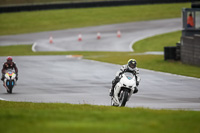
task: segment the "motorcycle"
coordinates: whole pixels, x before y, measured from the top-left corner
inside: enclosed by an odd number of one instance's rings
[[[111,104],[112,106],[123,107],[125,106],[127,101],[129,101],[129,100],[135,89],[136,85],[136,77],[133,73],[127,72],[123,73],[120,77],[120,81],[115,85],[114,90],[114,94],[115,95],[111,96]]]
[[[12,70],[7,70],[5,74],[4,82],[4,86],[7,90],[8,93],[12,93],[13,87],[15,86],[16,80],[16,75],[14,71]]]

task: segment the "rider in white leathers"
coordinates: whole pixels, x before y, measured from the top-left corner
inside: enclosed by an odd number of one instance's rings
[[[115,78],[112,82],[112,86],[110,94],[110,96],[113,96],[114,92],[114,88],[116,84],[120,81],[120,75],[124,73],[125,72],[129,72],[133,73],[136,77],[136,87],[133,93],[137,93],[138,92],[138,88],[137,88],[139,84],[140,80],[139,71],[140,70],[136,67],[137,63],[135,59],[130,59],[127,64],[122,66],[119,72],[118,71]]]

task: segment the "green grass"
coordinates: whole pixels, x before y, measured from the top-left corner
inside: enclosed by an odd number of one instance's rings
[[[180,62],[172,61],[164,61],[164,59],[163,55],[137,55],[132,52],[32,52],[31,50],[31,46],[29,45],[21,45],[17,46],[1,46],[0,49],[0,56],[9,56],[7,55],[14,56],[34,55],[78,55],[83,55],[85,59],[87,59],[105,62],[117,64],[123,65],[121,64],[126,64],[128,59],[132,58],[136,59],[138,63],[138,67],[141,68],[147,69],[164,72],[173,73],[175,74],[188,76],[200,78],[200,67],[184,64]]]
[[[11,133],[15,132],[26,133],[48,133],[66,132],[73,133],[120,133],[128,133],[132,132],[141,133],[191,133],[199,133],[200,131],[199,123],[200,119],[200,112],[194,111],[184,111],[154,110],[139,108],[120,108],[100,106],[63,104],[59,103],[34,103],[14,102],[0,101],[0,131],[3,133]],[[0,14],[0,35],[25,33],[52,30],[63,29],[96,25],[116,23],[167,18],[180,17],[180,10],[182,6],[189,7],[188,3],[183,4],[150,5],[142,6],[127,6],[121,7],[88,9],[56,10],[52,11],[30,12]],[[0,46],[0,56],[6,56],[10,55],[14,56],[35,55],[56,55],[79,54],[84,55],[84,59],[88,59],[118,64],[125,64],[129,58],[135,58],[138,62],[138,67],[142,68],[173,73],[200,78],[200,67],[197,67],[183,64],[179,62],[167,61],[163,61],[163,56],[157,55],[136,55],[131,52],[31,52],[31,45],[21,45],[19,46]],[[142,48],[137,52],[144,52],[147,50],[140,51]],[[113,12],[117,14],[109,15]],[[130,14],[126,14],[126,12],[131,12]],[[152,49],[152,51],[157,51],[157,50]],[[155,46],[156,48],[161,46]],[[96,15],[98,12],[99,16]]]
[[[138,52],[155,51],[164,51],[164,47],[167,46],[176,46],[176,44],[179,40],[180,42],[181,32],[182,31],[175,31],[177,32],[167,33],[147,38],[139,41],[135,43],[134,44],[133,46],[134,52]]]
[[[4,13],[0,14],[0,35],[8,35],[13,34],[28,33],[44,31],[57,30],[74,28],[92,26],[109,24],[129,22],[140,21],[160,19],[173,18],[181,17],[181,10],[184,6],[187,8],[191,6],[191,3],[180,3],[176,4],[162,4],[144,5],[130,6],[108,7],[95,8],[73,9],[54,10],[40,11],[27,12],[9,13]]]
[[[101,106],[83,105],[76,105],[57,103],[34,103],[16,102],[12,102],[0,101],[0,128],[2,133],[11,133],[15,132],[26,133],[37,133],[35,132],[44,133],[58,133],[56,132],[83,133],[128,133],[132,132],[141,133],[199,133],[200,131],[199,120],[200,122],[200,112],[194,111],[184,111],[154,110],[139,108],[121,108]]]
[[[95,57],[84,57],[86,58],[99,61],[111,63],[123,65],[124,64],[126,64],[129,59],[132,58],[136,59],[138,63],[138,67],[141,68],[158,71],[164,72],[181,75],[195,77],[200,78],[200,67],[184,64],[179,61],[164,61],[164,59],[163,55],[136,55],[133,53],[108,53],[108,56]],[[104,55],[103,53],[102,55]]]

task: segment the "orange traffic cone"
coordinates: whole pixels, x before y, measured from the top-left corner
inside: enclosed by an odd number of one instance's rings
[[[78,36],[78,41],[82,41],[82,35],[80,33]]]
[[[97,34],[97,39],[101,39],[101,35],[99,31]]]
[[[53,38],[54,37],[50,36],[49,41],[50,44],[54,43],[53,42]]]
[[[117,37],[120,38],[121,37],[121,33],[119,29],[117,32]]]

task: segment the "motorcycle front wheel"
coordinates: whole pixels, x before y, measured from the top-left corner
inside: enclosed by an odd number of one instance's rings
[[[7,81],[6,83],[6,87],[7,86],[9,90],[7,90],[7,93],[11,94],[14,86],[14,81]]]
[[[122,90],[119,97],[119,101],[120,105],[118,106],[123,107],[125,106],[128,99],[129,92],[126,90]]]
[[[7,90],[7,93],[11,94],[12,92],[12,88],[7,88],[10,90]]]

